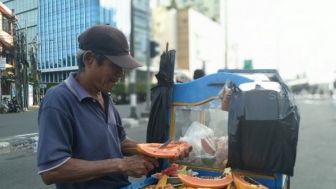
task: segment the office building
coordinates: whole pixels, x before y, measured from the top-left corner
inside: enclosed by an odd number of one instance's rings
[[[40,44],[38,56],[39,56],[39,67],[42,73],[42,82],[47,83],[58,83],[66,78],[71,71],[78,69],[76,59],[76,53],[78,46],[77,38],[79,34],[92,25],[101,24],[106,24],[116,26],[115,17],[115,12],[114,7],[103,4],[97,0],[91,0],[87,1],[81,0],[74,0],[70,1],[62,0],[54,1],[56,0],[40,0],[39,3],[38,29]]]

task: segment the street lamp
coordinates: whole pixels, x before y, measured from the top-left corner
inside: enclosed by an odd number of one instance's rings
[[[138,118],[136,111],[136,102],[137,98],[136,93],[136,87],[135,83],[136,77],[136,69],[133,69],[130,74],[130,106],[131,104],[130,113],[130,117],[135,119]],[[134,58],[134,9],[133,0],[131,0],[130,4],[131,20],[131,25],[130,44],[131,57],[132,55]]]

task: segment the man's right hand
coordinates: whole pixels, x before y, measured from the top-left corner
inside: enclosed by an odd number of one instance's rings
[[[154,168],[159,166],[157,159],[141,155],[135,155],[133,156],[125,157],[122,159],[121,170],[126,174],[129,176],[136,177],[138,178],[143,176],[145,175]]]

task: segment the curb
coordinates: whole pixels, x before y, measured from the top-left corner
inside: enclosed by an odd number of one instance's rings
[[[139,126],[139,121],[133,118],[122,118],[122,123],[124,128],[128,129],[130,128],[134,128]]]
[[[4,138],[0,139],[0,154],[4,154],[9,153],[21,151],[31,150],[35,152],[36,152],[37,143],[38,139],[37,133],[32,133],[28,134],[22,135],[17,135],[12,137]]]
[[[22,151],[31,151],[35,152],[37,151],[38,133],[29,133],[31,134],[17,135],[11,137],[1,138],[0,139],[0,155],[10,153]],[[127,129],[139,127],[140,124],[147,124],[148,120],[148,118],[142,118],[138,120],[137,119],[129,118],[122,118],[122,122],[125,129]]]
[[[139,119],[139,124],[142,125],[146,125],[146,127],[149,121],[149,118],[148,117],[144,117]]]
[[[10,153],[10,143],[8,142],[0,142],[0,154]]]

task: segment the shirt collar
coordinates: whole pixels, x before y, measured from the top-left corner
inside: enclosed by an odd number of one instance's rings
[[[92,98],[90,94],[83,88],[75,78],[75,77],[77,73],[76,72],[72,72],[68,75],[70,76],[64,81],[66,85],[72,93],[76,96],[79,101],[81,101],[85,98]]]

